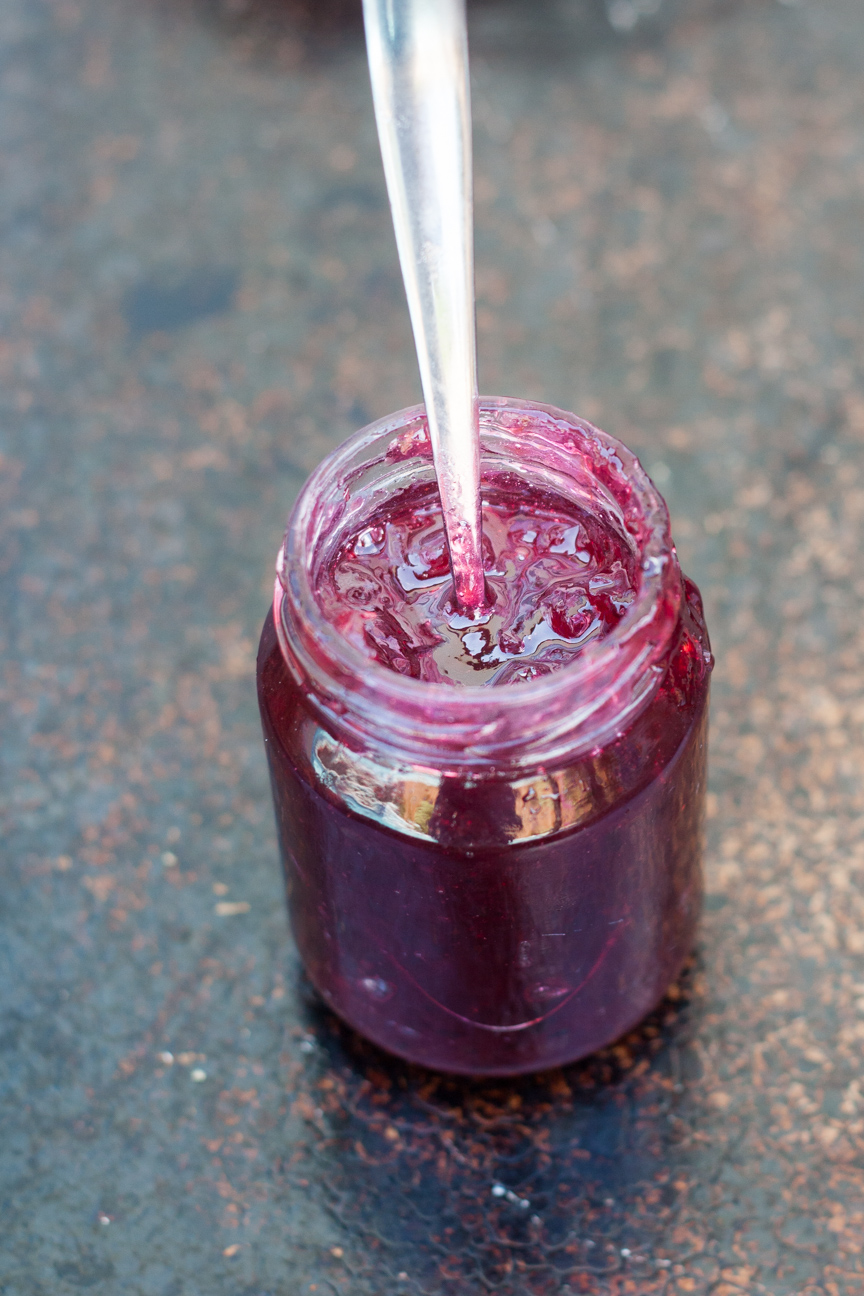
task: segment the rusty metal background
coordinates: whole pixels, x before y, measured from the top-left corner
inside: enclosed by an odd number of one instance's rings
[[[0,1070],[0,1290],[7,1296],[299,1296],[305,1292],[427,1296],[860,1295],[864,1290],[864,666],[862,553],[864,410],[864,11],[858,1],[478,0],[471,6],[478,212],[480,387],[571,407],[633,445],[668,498],[685,568],[702,584],[718,658],[713,703],[707,909],[697,961],[651,1020],[603,1056],[520,1084],[458,1082],[405,1068],[351,1037],[308,999],[287,934],[251,673],[284,517],[304,474],[352,428],[417,398],[415,366],[380,170],[357,7],[346,0],[7,0],[0,9],[0,550],[2,899]]]

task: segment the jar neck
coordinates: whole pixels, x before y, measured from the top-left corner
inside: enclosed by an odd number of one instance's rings
[[[495,769],[517,770],[552,762],[598,748],[626,727],[652,697],[665,671],[680,613],[681,575],[670,535],[667,507],[634,456],[620,443],[585,422],[552,407],[498,398],[481,399],[481,464],[484,477],[512,475],[565,496],[616,529],[632,549],[640,578],[635,600],[606,637],[586,647],[574,661],[543,677],[502,687],[461,687],[406,678],[370,660],[327,622],[316,597],[316,576],[338,536],[406,483],[435,477],[423,407],[401,411],[355,434],[313,473],[295,504],[277,566],[274,613],[282,654],[324,727],[351,747],[371,750],[394,763],[479,774]]]

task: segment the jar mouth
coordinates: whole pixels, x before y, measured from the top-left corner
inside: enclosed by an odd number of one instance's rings
[[[498,765],[517,767],[592,748],[626,723],[648,702],[661,678],[679,612],[681,581],[665,503],[635,456],[623,444],[574,415],[547,405],[510,398],[484,397],[480,399],[481,475],[509,472],[579,500],[590,511],[602,514],[628,540],[638,561],[639,581],[634,601],[603,638],[586,646],[574,660],[534,679],[488,687],[469,687],[405,677],[374,661],[329,624],[316,596],[314,574],[323,546],[401,487],[423,479],[435,480],[424,407],[416,406],[394,413],[353,434],[312,472],[295,503],[277,562],[274,615],[283,656],[321,717],[352,746],[371,741],[398,760],[481,770]]]

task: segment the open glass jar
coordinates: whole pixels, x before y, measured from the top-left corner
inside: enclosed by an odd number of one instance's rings
[[[404,410],[355,434],[314,472],[297,501],[278,560],[274,604],[262,632],[258,663],[259,697],[294,933],[306,969],[321,995],[344,1020],[382,1047],[413,1061],[452,1072],[491,1075],[535,1071],[574,1060],[614,1040],[657,1003],[692,949],[700,908],[708,685],[712,661],[698,591],[679,571],[665,504],[637,461],[621,444],[569,413],[516,400],[480,401],[483,483],[503,479],[554,490],[613,527],[639,562],[636,599],[609,633],[552,673],[508,686],[470,688],[406,678],[372,661],[329,624],[316,593],[318,578],[339,537],[410,482],[435,478],[422,408]]]

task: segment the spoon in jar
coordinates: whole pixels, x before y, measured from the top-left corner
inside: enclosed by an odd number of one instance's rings
[[[465,0],[362,0],[375,115],[398,250],[416,348],[457,602],[470,615],[485,605],[482,547],[474,288],[471,121]]]

